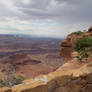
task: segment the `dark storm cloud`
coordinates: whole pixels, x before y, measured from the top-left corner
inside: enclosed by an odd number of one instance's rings
[[[18,9],[30,18],[31,17],[40,19],[41,18],[45,18],[43,19],[47,18],[45,19],[51,18],[63,21],[68,21],[68,20],[72,22],[73,21],[92,21],[92,0],[29,0],[31,1],[27,4],[24,3],[26,2],[20,2],[20,4],[17,0],[16,4],[15,4]]]

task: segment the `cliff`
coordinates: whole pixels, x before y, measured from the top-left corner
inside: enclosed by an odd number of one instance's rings
[[[72,59],[72,55],[71,57],[73,51],[72,48],[72,46],[76,41],[78,39],[89,36],[92,36],[92,27],[90,27],[87,32],[79,32],[81,31],[77,32],[76,32],[69,34],[65,40],[63,40],[61,45],[62,47],[61,55],[65,62],[66,61],[70,61]]]
[[[46,75],[40,75],[35,78],[31,79],[28,79],[22,82],[24,83],[17,85],[13,86],[15,87],[9,88],[5,87],[0,89],[0,92],[92,92],[92,62],[90,61],[91,62],[82,63],[78,62],[78,61],[75,57],[77,53],[78,52],[73,52],[72,47],[72,46],[77,39],[87,36],[92,36],[92,31],[90,28],[88,32],[84,32],[80,35],[76,35],[73,33],[67,36],[66,40],[62,41],[62,51],[61,56],[62,56],[64,60],[69,61],[67,62],[54,72],[52,72]]]

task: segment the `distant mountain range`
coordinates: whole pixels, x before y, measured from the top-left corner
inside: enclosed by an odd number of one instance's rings
[[[10,33],[8,34],[0,34],[0,36],[10,36],[21,37],[34,38],[41,38],[54,39],[65,39],[61,37],[62,38],[58,38],[46,37],[34,35],[31,35],[19,33],[18,34],[16,33]]]

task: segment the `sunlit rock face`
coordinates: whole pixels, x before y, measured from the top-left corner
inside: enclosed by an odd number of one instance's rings
[[[0,89],[0,92],[80,92],[81,89],[81,92],[92,92],[92,62],[90,63],[88,63],[84,65],[77,65],[78,67],[75,68],[74,65],[76,64],[72,64],[71,62],[69,62],[65,64],[58,69],[54,72],[52,72],[46,75],[40,75],[36,77],[33,79],[29,79],[25,80],[22,84],[16,85],[14,87],[10,88],[5,87]]]
[[[88,63],[90,64],[85,65],[79,69],[74,71],[76,72],[72,74],[75,76],[71,78],[70,82],[67,82],[66,84],[55,89],[53,92],[92,92],[92,63]]]

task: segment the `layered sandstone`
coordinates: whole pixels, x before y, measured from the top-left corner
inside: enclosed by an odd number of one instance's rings
[[[11,88],[4,87],[6,88],[2,88],[1,87],[0,92],[80,92],[79,90],[81,90],[81,92],[88,92],[92,92],[92,62],[90,63],[88,63],[84,65],[83,64],[81,68],[80,65],[76,68],[72,67],[75,65],[71,63],[67,63],[65,64],[54,72],[50,73],[46,75],[40,75],[33,79],[29,79],[23,82],[22,84],[18,85],[15,86],[10,89]],[[71,66],[71,71],[70,69]]]

